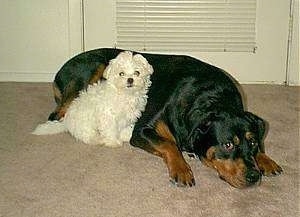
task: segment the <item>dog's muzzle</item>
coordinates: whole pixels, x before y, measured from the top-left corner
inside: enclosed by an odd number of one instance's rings
[[[260,183],[261,178],[261,174],[260,171],[258,171],[254,169],[250,169],[249,171],[248,169],[245,175],[246,181],[248,186],[253,185],[259,183]]]

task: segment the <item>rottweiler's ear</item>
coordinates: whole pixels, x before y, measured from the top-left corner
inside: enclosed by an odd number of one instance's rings
[[[263,142],[266,130],[266,122],[261,118],[249,112],[245,112],[245,117],[248,121],[255,129],[258,133],[259,141],[260,151],[263,152],[264,152],[264,146]]]
[[[197,110],[193,112],[193,113],[189,115],[189,120],[188,118],[189,123],[188,125],[190,130],[189,131],[189,140],[190,144],[194,144],[198,138],[202,135],[205,135],[209,130],[210,129],[215,117],[213,113],[207,113],[205,116],[201,111]]]
[[[207,134],[207,133],[211,127],[212,123],[212,121],[206,121],[202,123],[201,123],[196,127],[193,129],[192,130],[189,135],[189,143],[193,145],[192,146],[196,143],[197,140],[206,134]]]
[[[213,121],[215,120],[215,115],[213,112],[205,113],[198,109],[193,109],[195,110],[190,111],[187,116],[187,126],[188,126],[190,130],[188,131],[192,132],[196,130],[203,134],[207,133],[208,129],[209,129],[212,122]]]
[[[210,128],[212,124],[212,122],[210,119],[209,121],[205,121],[205,122],[200,124],[197,128],[198,131],[202,134],[206,134]]]

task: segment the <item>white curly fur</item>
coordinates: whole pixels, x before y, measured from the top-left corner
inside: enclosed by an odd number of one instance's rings
[[[119,54],[115,59],[111,60],[104,72],[105,80],[89,86],[86,91],[82,91],[79,96],[71,104],[65,115],[64,119],[60,122],[48,122],[38,126],[33,133],[39,135],[46,134],[50,134],[66,131],[70,132],[75,138],[88,144],[102,144],[113,147],[120,146],[124,142],[129,142],[132,132],[134,124],[141,115],[141,113],[144,109],[147,102],[147,95],[148,89],[151,85],[150,76],[153,72],[153,68],[142,55],[138,54],[134,55],[130,51],[126,51]]]

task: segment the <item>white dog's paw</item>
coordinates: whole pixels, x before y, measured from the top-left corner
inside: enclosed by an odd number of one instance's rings
[[[122,146],[123,143],[116,139],[116,140],[109,139],[106,139],[102,140],[104,146],[110,147],[115,148],[113,147],[118,147]]]
[[[121,131],[120,136],[120,140],[123,142],[128,143],[132,135],[133,127],[134,126],[130,126],[126,128]]]

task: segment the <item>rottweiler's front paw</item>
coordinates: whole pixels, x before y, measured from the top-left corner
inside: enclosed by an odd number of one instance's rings
[[[195,180],[191,169],[189,165],[184,161],[182,162],[175,161],[169,163],[168,166],[170,178],[171,183],[179,187],[185,187],[189,186],[191,187],[195,185]]]
[[[259,168],[262,174],[266,176],[272,176],[281,174],[283,171],[281,167],[274,161],[264,153],[258,153],[256,157],[256,161]]]

